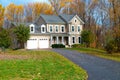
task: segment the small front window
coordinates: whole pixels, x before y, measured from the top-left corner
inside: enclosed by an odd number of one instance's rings
[[[75,43],[75,37],[72,37],[72,43]]]
[[[81,37],[78,37],[78,43],[81,43]]]
[[[61,29],[62,32],[64,32],[64,26],[62,26]]]
[[[76,31],[75,30],[73,25],[72,28],[72,32]]]

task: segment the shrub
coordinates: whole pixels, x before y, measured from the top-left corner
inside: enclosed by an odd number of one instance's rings
[[[109,54],[110,54],[115,51],[115,46],[113,41],[110,41],[106,44],[105,49]]]
[[[54,44],[53,43],[52,48],[65,48],[65,45],[61,44]]]
[[[83,44],[74,44],[73,43],[72,48],[78,48],[85,47],[85,45]]]

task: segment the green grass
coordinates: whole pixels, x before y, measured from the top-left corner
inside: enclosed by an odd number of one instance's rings
[[[93,48],[68,48],[71,50],[76,50],[83,53],[92,55],[97,56],[103,58],[112,60],[117,61],[119,61],[120,63],[120,53],[117,53],[109,54],[104,50],[97,49]]]
[[[9,50],[4,54],[1,55],[9,55],[6,57],[8,57],[7,59],[2,58],[0,61],[0,80],[87,80],[87,75],[86,71],[81,68],[78,66],[74,64],[62,56],[51,51],[31,51],[19,50],[13,51]],[[15,56],[13,57],[15,58],[10,58],[11,56]],[[19,58],[18,57],[20,56],[23,56]],[[17,58],[14,57],[18,56]]]

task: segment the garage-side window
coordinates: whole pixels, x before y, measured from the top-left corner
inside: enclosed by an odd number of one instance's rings
[[[34,33],[35,32],[33,23],[31,26],[30,24],[30,33]]]
[[[41,33],[45,33],[46,32],[45,25],[41,25]]]

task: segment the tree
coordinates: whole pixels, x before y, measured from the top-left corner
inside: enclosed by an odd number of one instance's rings
[[[68,4],[74,0],[49,0],[49,1],[54,9],[55,14],[57,14],[58,15],[63,8],[67,5],[70,5]]]
[[[86,45],[86,47],[90,47],[90,44],[94,41],[94,37],[92,32],[89,30],[85,30],[83,31],[82,31],[81,35],[82,39],[82,43]]]
[[[29,27],[26,26],[22,24],[21,24],[17,26],[16,26],[14,30],[14,33],[16,36],[17,41],[20,43],[20,48],[24,48],[24,43],[26,43],[26,42],[29,38],[30,36],[29,31]]]
[[[21,22],[25,20],[23,20],[24,18],[23,17],[24,13],[24,9],[23,5],[16,5],[12,3],[8,5],[5,10],[5,19],[6,19],[12,22]]]
[[[2,28],[0,28],[0,47],[8,48],[10,46],[11,42],[10,35],[9,37],[9,32],[6,30]]]
[[[53,9],[51,5],[46,3],[34,2],[36,3],[30,3],[26,5],[25,6],[26,20],[26,22],[31,22],[35,20],[39,17],[40,14],[50,14],[48,15],[53,14]]]
[[[0,3],[0,27],[4,26],[3,25],[4,19],[4,9]]]

